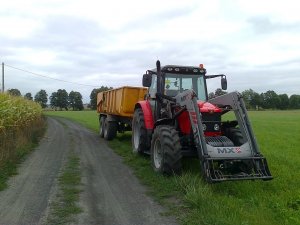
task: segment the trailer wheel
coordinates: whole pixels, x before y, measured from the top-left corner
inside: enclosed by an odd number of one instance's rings
[[[143,112],[141,108],[137,108],[134,113],[132,123],[132,144],[133,152],[136,153],[141,153],[139,154],[145,153],[143,152],[149,149],[149,148],[147,145],[147,133],[146,131],[144,117]]]
[[[178,134],[174,127],[166,125],[160,125],[155,128],[151,144],[151,160],[153,169],[157,172],[168,175],[176,174],[180,174],[182,167],[181,160],[182,158],[180,140]]]
[[[102,137],[104,137],[105,123],[105,117],[103,116],[101,116],[99,120],[99,133],[100,137],[104,138]]]
[[[117,122],[113,121],[108,121],[106,117],[104,123],[104,138],[107,140],[111,140],[115,138],[117,134]]]
[[[228,132],[227,135],[228,133],[228,138],[233,142],[235,146],[240,146],[244,144],[245,143],[244,138],[240,130],[238,129],[240,128],[231,127],[233,128],[229,128],[227,132]]]

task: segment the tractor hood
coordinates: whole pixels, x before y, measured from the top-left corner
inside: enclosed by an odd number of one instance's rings
[[[199,109],[201,113],[221,113],[222,111],[221,109],[214,105],[208,102],[201,101],[197,101]]]

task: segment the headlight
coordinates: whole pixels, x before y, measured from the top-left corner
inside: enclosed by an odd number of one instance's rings
[[[206,128],[206,124],[202,124],[203,125],[203,129],[205,132]]]
[[[220,126],[217,124],[214,125],[214,130],[217,131],[220,129]]]

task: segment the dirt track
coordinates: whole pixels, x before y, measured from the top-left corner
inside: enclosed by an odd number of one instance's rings
[[[7,190],[0,192],[0,224],[10,225],[11,224],[41,224],[47,222],[47,214],[49,207],[49,203],[55,195],[57,188],[57,184],[56,180],[67,156],[68,151],[73,150],[77,153],[81,160],[82,182],[82,187],[83,191],[81,195],[79,204],[84,212],[77,216],[76,224],[123,225],[147,225],[176,224],[175,219],[161,216],[159,214],[165,210],[147,196],[145,187],[141,185],[127,166],[122,163],[122,159],[106,146],[106,142],[102,140],[94,133],[77,124],[64,119],[48,118],[48,129],[45,138],[41,141],[40,145],[27,159],[19,168],[19,174],[11,179]]]

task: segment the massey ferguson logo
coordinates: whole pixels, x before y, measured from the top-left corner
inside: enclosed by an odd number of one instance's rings
[[[241,153],[241,151],[240,147],[225,147],[221,148],[217,148],[219,154],[223,154],[234,153]]]

